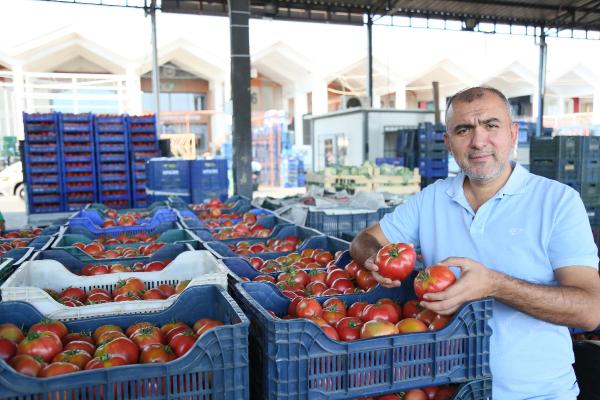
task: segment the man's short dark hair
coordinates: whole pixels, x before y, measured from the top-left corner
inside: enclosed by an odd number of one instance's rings
[[[448,111],[453,104],[457,102],[463,102],[470,103],[483,97],[487,93],[491,93],[495,95],[502,100],[505,105],[511,122],[512,122],[512,109],[508,100],[502,92],[495,88],[487,86],[478,86],[465,89],[458,92],[447,99],[446,108],[446,124],[447,122],[447,115]]]

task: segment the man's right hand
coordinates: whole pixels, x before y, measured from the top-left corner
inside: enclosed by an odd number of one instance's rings
[[[365,260],[363,267],[370,271],[378,283],[385,287],[390,288],[398,287],[401,285],[401,281],[397,280],[392,280],[388,278],[384,277],[377,272],[379,267],[374,263],[375,255],[373,255]]]

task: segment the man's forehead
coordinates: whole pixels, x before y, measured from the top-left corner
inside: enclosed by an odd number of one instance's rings
[[[467,122],[471,123],[477,121],[488,120],[492,118],[502,120],[508,117],[504,106],[502,102],[486,101],[480,101],[481,99],[476,99],[475,101],[469,102],[458,101],[452,104],[450,109],[447,114],[448,118],[447,124],[455,124],[463,122]]]

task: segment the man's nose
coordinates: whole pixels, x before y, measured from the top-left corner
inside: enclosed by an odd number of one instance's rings
[[[489,138],[487,130],[482,125],[476,124],[473,130],[473,134],[471,142],[471,147],[479,149],[486,147]]]

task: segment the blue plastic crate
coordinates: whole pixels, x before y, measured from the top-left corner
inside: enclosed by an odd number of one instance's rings
[[[41,194],[29,193],[28,196],[30,199],[31,204],[40,204],[55,203],[60,204],[61,202],[61,198],[60,194]]]
[[[94,224],[89,218],[73,218],[69,220],[68,225],[73,228],[77,226],[87,230],[89,232],[96,235],[102,235],[117,236],[121,234],[126,234],[149,233],[154,232],[163,223],[172,221],[165,221],[160,218],[154,218],[144,225],[128,226],[121,226],[105,228],[101,228],[96,224]],[[171,222],[175,224],[175,221]]]
[[[205,221],[201,221],[197,219],[195,214],[191,211],[184,211],[178,210],[177,212],[180,221],[185,221],[187,226],[193,225],[195,229],[199,231],[206,231],[209,233],[213,233],[225,227],[221,226],[217,228],[206,228]],[[272,229],[278,225],[293,225],[293,222],[283,218],[267,214],[258,215],[256,224],[268,229]],[[231,221],[234,225],[243,220],[239,219],[220,219],[217,221],[221,224],[227,221]]]
[[[27,113],[23,113],[23,119],[25,123],[36,122],[55,122],[57,117],[57,113],[37,113],[31,114]]]
[[[94,168],[93,164],[90,163],[90,164],[82,166],[72,166],[68,164],[65,164],[64,168],[65,172],[88,172],[92,173],[94,172]]]
[[[146,115],[128,115],[127,118],[129,124],[147,124],[156,123],[156,118],[155,114],[150,114]]]
[[[150,190],[167,192],[180,191],[189,193],[191,191],[190,168],[190,161],[176,158],[156,158],[151,160],[147,163],[145,175],[147,178],[147,186]]]
[[[131,126],[131,124],[130,123],[129,130],[130,134],[135,133],[151,133],[156,132],[156,127],[155,125],[145,124],[142,126]],[[137,121],[136,124],[138,124]]]
[[[55,131],[56,129],[56,124],[51,125],[41,124],[37,124],[27,123],[25,127],[25,132],[27,133],[40,132],[48,132]],[[52,138],[56,138],[56,136],[52,135],[51,136]]]
[[[46,250],[40,251],[34,255],[32,259],[39,260],[54,260],[59,262],[67,269],[73,273],[79,274],[84,266],[91,264],[95,265],[112,264],[116,263],[130,266],[137,262],[147,263],[153,261],[160,261],[173,260],[180,254],[186,251],[190,251],[195,250],[195,244],[181,243],[167,244],[151,255],[132,258],[95,259],[80,251],[73,250],[68,248],[59,248],[55,249],[51,248]]]
[[[305,224],[306,226],[317,230],[327,235],[339,237],[345,232],[356,234],[380,220],[378,211],[366,212],[354,212],[350,211],[346,214],[335,213],[330,213],[323,211],[315,211],[309,210],[307,216]]]
[[[339,239],[327,236],[313,236],[304,241],[294,252],[300,253],[306,249],[320,249],[327,250],[334,254],[339,251],[344,251],[349,249],[349,242]],[[231,257],[239,256],[228,248],[227,245],[220,242],[205,242],[203,246],[218,258]],[[259,257],[263,259],[271,259],[291,253],[292,252],[266,252],[264,253],[255,253],[247,256],[250,257]]]
[[[270,236],[263,238],[258,238],[246,237],[221,240],[215,239],[212,234],[216,231],[202,230],[198,230],[194,231],[202,241],[208,242],[211,241],[218,241],[226,245],[231,244],[236,244],[241,241],[247,242],[251,244],[262,242],[272,239],[283,239],[288,236],[295,236],[299,237],[301,242],[311,237],[320,235],[320,232],[311,229],[290,224],[285,224],[281,225],[274,226]]]
[[[378,337],[350,342],[342,342],[329,339],[320,327],[313,322],[305,319],[284,320],[271,316],[266,310],[272,311],[278,316],[287,315],[290,299],[279,293],[273,285],[262,282],[236,284],[239,295],[239,304],[250,320],[251,397],[259,399],[344,399],[402,391],[413,388],[463,382],[490,377],[490,337],[492,333],[488,323],[492,316],[493,300],[488,299],[470,302],[462,306],[448,325],[439,331]],[[415,273],[400,288],[400,293],[395,299],[402,302],[415,298],[412,285]],[[348,306],[356,301],[374,302],[379,298],[368,293],[360,295],[346,295],[342,297]],[[322,297],[317,300],[322,302],[328,297]]]
[[[38,133],[34,131],[31,131],[27,133],[27,141],[30,143],[42,143],[55,142],[58,138],[58,134],[55,132],[50,132]]]
[[[133,151],[143,152],[146,151],[151,151],[158,150],[159,148],[158,142],[153,142],[147,143],[149,142],[138,143],[134,142],[130,145],[130,149]]]
[[[124,232],[116,231],[107,233],[98,231],[92,232],[84,226],[80,225],[68,225],[62,228],[62,234],[81,234],[93,239],[97,238],[101,236],[110,236],[114,237],[118,236]],[[148,234],[160,234],[168,230],[175,229],[182,229],[181,225],[176,222],[164,222],[159,224],[152,229],[143,229],[139,231],[134,233],[130,232],[126,232],[126,234],[133,234],[142,232]]]
[[[59,158],[58,154],[40,156],[42,155],[36,155],[32,153],[31,152],[29,158],[30,162],[41,163],[57,163],[59,162]]]
[[[80,199],[84,201],[77,202],[75,201],[70,202],[72,201],[67,200],[66,207],[66,211],[78,211],[84,209],[88,202],[93,201],[94,196],[90,196],[88,200]]]
[[[42,231],[40,235],[44,235],[48,236],[50,235],[54,235],[59,232],[59,231],[61,227],[60,225],[52,225],[45,227]]]
[[[98,143],[97,142],[96,147],[100,152],[115,153],[119,152],[124,153],[127,151],[127,146],[123,143]],[[127,157],[126,154],[123,154],[122,157],[125,158]]]
[[[63,211],[64,207],[65,206],[58,203],[54,203],[56,204],[31,204],[29,207],[29,213],[32,214],[37,214],[54,213]]]
[[[124,128],[119,126],[113,125],[107,125],[109,126],[100,127],[98,128],[97,141],[100,143],[124,143],[127,141],[127,137],[126,132],[122,129]]]
[[[55,164],[40,164],[36,165],[31,165],[27,170],[28,174],[35,173],[43,174],[54,173],[59,173],[59,166]]]
[[[137,224],[141,224],[169,222],[173,222],[177,221],[177,215],[174,210],[167,208],[156,208],[148,212],[151,213],[137,220]],[[101,211],[94,209],[86,209],[74,214],[70,219],[69,226],[77,225],[81,225],[79,219],[87,219],[92,223],[99,226],[104,222],[105,216]],[[128,212],[144,212],[140,210],[130,210]],[[121,212],[118,214],[124,214],[125,212]]]
[[[60,180],[58,175],[48,176],[35,176],[33,175],[32,174],[30,184],[37,183],[48,183],[59,184]]]
[[[248,321],[238,306],[224,290],[213,285],[189,287],[177,299],[173,305],[163,311],[155,313],[90,318],[66,323],[70,332],[91,331],[104,324],[116,324],[124,329],[141,320],[160,325],[176,320],[192,324],[199,319],[208,318],[223,321],[225,325],[214,328],[203,334],[188,353],[176,360],[162,364],[131,365],[79,372],[61,376],[42,379],[34,378],[17,373],[0,360],[0,398],[6,399],[27,398],[38,398],[99,399],[125,398],[130,399],[219,399],[228,400],[247,399],[249,395],[248,372]],[[23,302],[0,302],[0,323],[10,322],[28,327],[44,317],[32,306]],[[198,304],[210,304],[212,307],[197,307]]]
[[[225,188],[228,188],[229,183],[228,178],[228,171],[227,160],[223,159],[216,159],[212,160],[192,160],[190,163],[190,177],[192,190],[198,188],[199,192],[206,191],[213,191]]]
[[[91,154],[93,154],[90,149],[90,154],[91,155],[86,155],[85,153],[81,154],[82,153],[66,153],[63,155],[63,159],[65,163],[74,162],[89,162],[93,164],[93,157]]]

